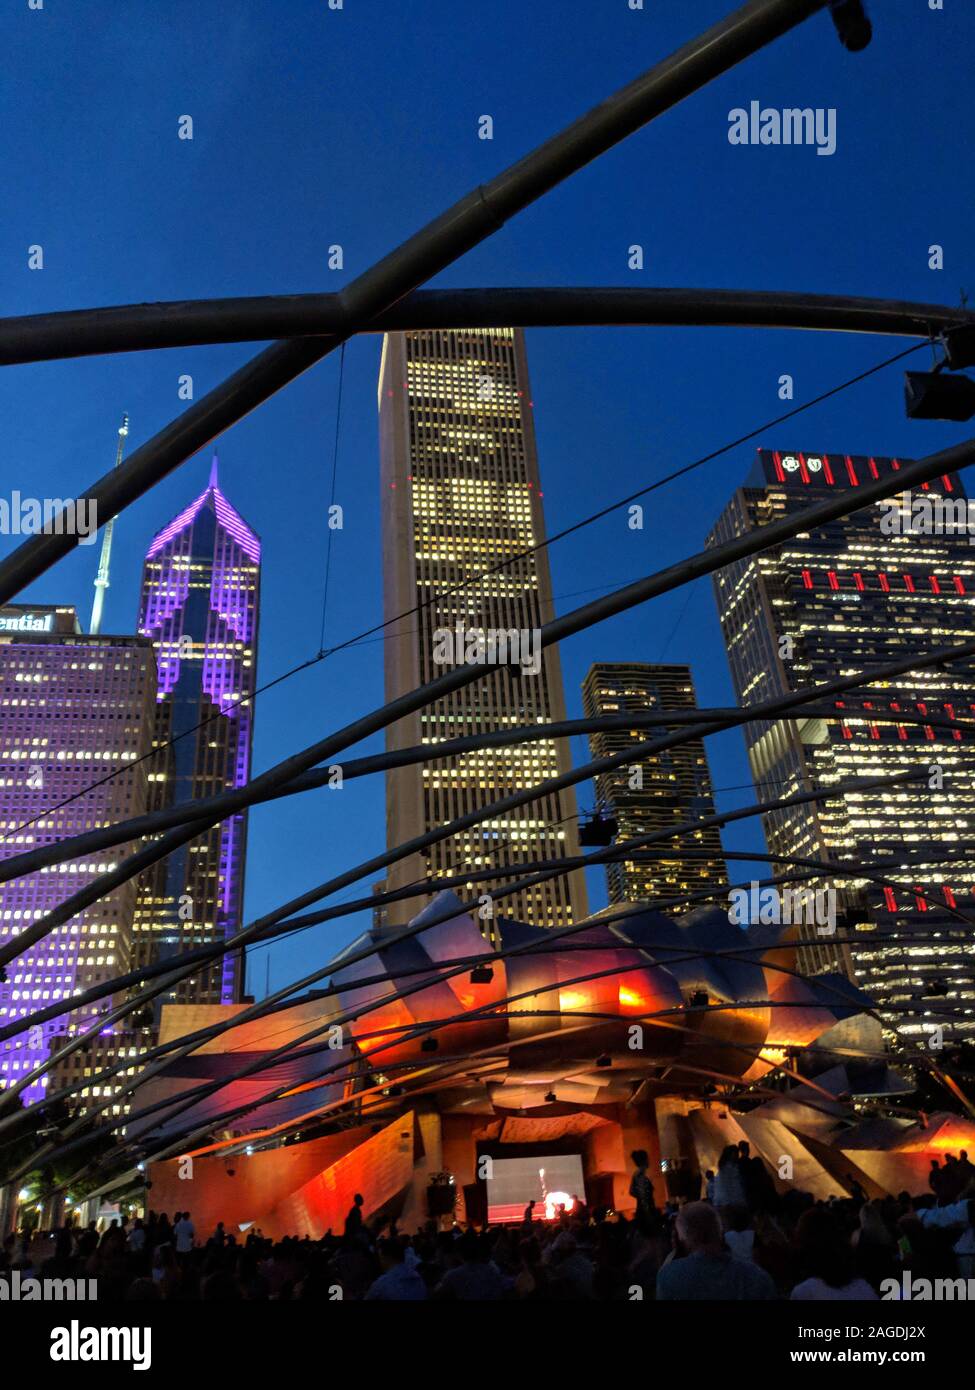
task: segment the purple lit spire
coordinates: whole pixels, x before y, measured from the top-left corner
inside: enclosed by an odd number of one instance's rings
[[[153,558],[177,535],[191,525],[200,509],[212,494],[219,523],[226,528],[249,557],[256,563],[260,562],[260,542],[255,532],[246,524],[221,491],[218,482],[218,459],[215,453],[211,466],[210,478],[207,489],[154,538],[147,553],[147,558]]]
[[[167,753],[168,765],[153,784],[163,805],[201,798],[246,784],[250,774],[253,711],[250,699],[255,687],[261,545],[258,537],[227,499],[219,485],[217,456],[213,456],[207,489],[153,538],[145,561],[139,631],[155,642],[158,670],[157,743],[178,740]],[[170,855],[164,885],[156,880],[146,893],[146,930],[161,953],[174,951],[187,934],[171,906],[187,893],[194,904],[205,904],[206,921],[193,921],[193,945],[204,939],[226,940],[241,928],[246,813],[229,818],[196,844],[196,851]],[[238,962],[228,956],[219,988],[210,979],[194,1002],[233,1002],[239,993]]]

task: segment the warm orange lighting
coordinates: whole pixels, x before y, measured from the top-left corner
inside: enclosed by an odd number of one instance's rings
[[[590,996],[585,992],[573,990],[560,991],[559,997],[560,1011],[567,1012],[581,1010],[591,1007]]]
[[[571,1213],[575,1206],[575,1198],[564,1192],[556,1191],[547,1194],[545,1198],[545,1219],[553,1220],[559,1215],[558,1208],[563,1208],[566,1213]]]
[[[650,1007],[650,1001],[643,995],[621,984],[619,988],[619,1003],[622,1008],[644,1011],[648,1011]]]
[[[366,1054],[381,1047],[388,1049],[387,1056],[392,1058],[396,1055],[390,1044],[395,1042],[394,1030],[411,1028],[417,1022],[402,1000],[393,1000],[373,1011],[370,1016],[368,1029],[357,1020],[352,1023],[352,1030],[361,1051]]]

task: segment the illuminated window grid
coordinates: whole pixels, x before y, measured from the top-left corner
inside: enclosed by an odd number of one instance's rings
[[[908,852],[930,855],[933,868],[885,872],[899,887],[886,894],[862,880],[840,894],[847,905],[858,909],[865,944],[873,932],[897,930],[903,941],[856,945],[843,964],[882,1004],[903,1002],[906,987],[918,1013],[887,1012],[888,1022],[902,1034],[917,1037],[939,1020],[925,987],[948,985],[947,999],[960,1006],[950,1032],[971,1036],[975,1030],[971,932],[944,910],[953,905],[971,913],[975,857],[938,867],[939,856],[969,839],[974,812],[971,738],[960,729],[946,733],[929,726],[879,724],[870,714],[904,712],[947,719],[975,716],[973,668],[960,663],[949,670],[921,670],[880,688],[852,692],[834,718],[807,725],[747,725],[746,739],[760,797],[768,800],[815,783],[903,771],[913,760],[943,768],[945,789],[880,791],[764,817],[770,850],[864,862]],[[888,536],[880,531],[881,506],[876,506],[717,573],[715,588],[734,681],[742,703],[758,702],[784,690],[891,660],[923,648],[970,640],[975,632],[975,559],[964,535]],[[843,480],[829,484],[775,476],[775,455],[760,452],[755,478],[735,495],[713,532],[715,542],[760,526],[821,496],[824,488],[892,471],[899,460],[838,457]],[[835,968],[837,955],[826,946],[807,953],[806,969]],[[955,475],[930,485],[932,497],[965,496]],[[779,659],[782,637],[793,639],[793,662]],[[935,933],[938,944],[910,943],[913,932]]]
[[[390,696],[435,678],[442,670],[433,663],[434,634],[439,627],[536,630],[553,616],[546,554],[525,555],[545,533],[521,333],[514,330],[459,330],[388,336],[385,340],[379,390],[384,492],[384,562],[396,581],[387,584],[387,615],[407,609],[459,584],[466,587],[413,615],[405,642],[387,644],[387,690]],[[475,755],[391,775],[389,839],[392,844],[566,769],[568,752],[551,742]],[[564,717],[564,701],[557,661],[548,656],[539,675],[513,681],[507,672],[491,671],[474,686],[437,702],[391,737],[431,740]],[[493,864],[503,867],[524,858],[559,858],[576,851],[574,798],[565,794],[534,803],[504,823],[440,844],[423,857],[427,873],[442,876]],[[578,875],[505,900],[499,911],[544,925],[558,925],[585,913],[584,888]],[[392,870],[387,885],[392,888],[416,876],[414,869]],[[397,562],[392,553],[403,538],[409,546],[408,563]],[[471,579],[504,560],[505,568],[472,584]]]
[[[624,765],[595,779],[600,803],[619,823],[618,840],[627,840],[714,813],[710,776],[703,741],[694,740],[657,756]],[[699,904],[679,900],[682,892],[693,893],[713,889],[720,896],[728,881],[718,829],[709,828],[646,848],[638,860],[609,864],[606,869],[609,901],[613,904],[672,897],[679,899],[667,912],[677,914]],[[590,668],[583,685],[583,707],[586,717],[596,718],[623,712],[639,713],[694,710],[697,705],[689,666],[640,663],[596,663]],[[629,745],[646,740],[646,730],[597,731],[588,736],[593,759],[623,753]],[[643,786],[631,787],[631,767],[640,766]],[[708,858],[693,859],[681,853],[685,850],[707,851]]]
[[[7,634],[0,640],[0,835],[0,853],[7,856],[145,812],[147,801],[145,766],[137,762],[148,751],[155,682],[155,663],[150,643],[138,638],[81,635],[73,608],[58,607],[54,632],[42,636]],[[135,885],[127,883],[94,904],[9,963],[7,983],[0,985],[0,1022],[8,1023],[129,970]],[[0,885],[0,941],[11,940],[138,846],[122,845]],[[114,1001],[112,996],[0,1045],[0,1084],[9,1085],[47,1058],[56,1034],[76,1035]],[[50,1083],[48,1076],[24,1091],[27,1103],[41,1098]],[[74,800],[69,798],[120,767],[123,771]]]

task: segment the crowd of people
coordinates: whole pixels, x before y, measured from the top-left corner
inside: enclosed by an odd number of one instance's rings
[[[0,1274],[19,1268],[23,1277],[96,1280],[99,1300],[241,1301],[290,1300],[470,1301],[790,1300],[878,1300],[883,1285],[907,1270],[915,1279],[975,1279],[975,1170],[964,1151],[932,1164],[929,1194],[870,1198],[856,1186],[852,1196],[819,1200],[795,1187],[779,1192],[766,1165],[743,1144],[723,1150],[716,1170],[702,1177],[685,1170],[662,1207],[656,1203],[645,1151],[635,1151],[630,1193],[637,1205],[630,1215],[579,1205],[549,1221],[536,1219],[532,1203],[519,1224],[443,1229],[433,1220],[410,1235],[387,1223],[377,1230],[362,1218],[363,1202],[358,1194],[340,1233],[272,1241],[254,1227],[243,1233],[228,1232],[220,1222],[211,1233],[199,1238],[190,1211],[116,1220],[103,1231],[71,1222],[32,1240],[12,1234],[4,1243]]]

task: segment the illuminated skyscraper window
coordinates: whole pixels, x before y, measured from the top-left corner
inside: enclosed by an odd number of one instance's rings
[[[159,670],[154,744],[161,750],[150,764],[151,809],[213,796],[247,783],[250,774],[259,600],[261,545],[257,536],[232,506],[220,488],[215,458],[207,489],[153,539],[145,559],[138,631],[154,641]],[[245,812],[231,817],[147,871],[141,880],[135,926],[136,962],[153,963],[198,946],[231,939],[241,928],[247,817]],[[161,999],[189,1003],[231,1003],[239,1000],[241,962],[234,953],[180,984]]]
[[[385,618],[409,614],[386,630],[386,697],[389,701],[444,673],[435,658],[437,630],[534,631],[554,616],[546,551],[523,554],[544,539],[543,512],[523,333],[511,328],[392,333],[384,339],[379,394]],[[479,751],[390,773],[387,778],[387,835],[393,846],[517,790],[567,771],[570,762],[564,741],[543,738],[537,742]],[[536,675],[493,668],[479,681],[398,722],[388,731],[387,746],[394,748],[566,718],[559,653],[549,647]],[[440,877],[536,860],[557,860],[578,852],[573,793],[545,797],[445,841],[392,867],[386,885],[392,890],[428,876]],[[554,928],[586,915],[584,875],[579,871],[498,902],[498,913]],[[403,920],[418,909],[413,899],[391,920]],[[486,576],[501,561],[511,562]]]
[[[851,948],[816,942],[803,949],[803,967],[811,973],[841,965],[876,998],[889,1024],[916,1043],[943,1026],[945,1036],[975,1036],[975,931],[950,910],[972,917],[975,851],[969,852],[975,821],[973,735],[957,721],[975,718],[975,665],[962,661],[944,669],[918,670],[830,701],[829,716],[745,725],[744,730],[759,800],[767,801],[842,780],[890,775],[916,766],[926,774],[919,784],[847,794],[839,799],[769,813],[763,818],[770,852],[858,865],[894,861],[881,871],[891,886],[836,879],[857,938]],[[975,555],[965,530],[954,529],[954,519],[968,515],[961,479],[952,473],[915,493],[943,522],[917,534],[894,519],[891,503],[878,503],[716,572],[714,584],[732,675],[741,704],[755,704],[784,692],[975,638]],[[903,459],[759,450],[754,472],[728,503],[709,539],[719,544],[832,494],[899,471]],[[921,862],[918,868],[899,863],[909,856]],[[919,722],[897,722],[899,712]]]
[[[698,739],[619,767],[595,779],[601,809],[617,820],[620,842],[715,813],[704,741]],[[727,881],[719,831],[714,827],[652,845],[632,859],[607,865],[608,896],[611,903],[679,897],[684,893],[718,892],[717,905]],[[590,668],[583,686],[583,709],[587,718],[621,714],[695,710],[697,704],[689,666],[636,663],[597,663]],[[593,759],[624,753],[627,747],[653,736],[645,730],[623,729],[594,732],[588,738]],[[678,913],[698,904],[679,902],[665,911]]]
[[[0,608],[0,858],[8,858],[145,812],[147,803],[146,763],[137,761],[150,751],[156,672],[151,642],[134,636],[82,636],[74,607]],[[0,1026],[5,1026],[131,970],[135,883],[129,881],[42,938],[6,966],[7,981],[0,983]],[[8,943],[139,847],[121,845],[0,883],[0,943]],[[36,1026],[0,1044],[0,1083],[7,1088],[48,1058],[55,1036],[76,1036],[117,1000],[110,996]],[[50,1074],[32,1083],[23,1094],[27,1104],[41,1098],[52,1084]],[[101,1051],[112,1060],[113,1041],[107,1036]]]

